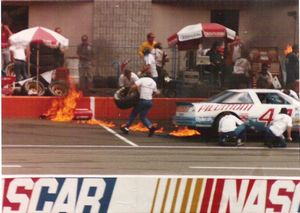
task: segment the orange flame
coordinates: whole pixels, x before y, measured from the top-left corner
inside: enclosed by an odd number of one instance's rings
[[[54,100],[52,103],[50,108],[45,115],[45,116],[49,118],[53,121],[60,122],[67,122],[72,120],[74,116],[74,111],[77,105],[77,104],[76,100],[80,98],[82,94],[79,92],[77,92],[74,86],[72,86],[69,91],[68,96],[63,99],[62,98]]]
[[[178,137],[182,137],[193,136],[200,135],[200,131],[199,133],[198,131],[193,129],[189,129],[189,128],[185,126],[186,127],[179,127],[179,129],[177,130],[175,130],[169,133],[169,135],[175,136]]]
[[[288,44],[285,50],[284,49],[284,54],[287,55],[292,52],[292,45]]]
[[[138,123],[133,125],[128,128],[132,131],[141,132],[148,132],[149,130],[148,128],[144,126],[141,122]],[[157,133],[163,133],[164,129],[163,131],[163,128],[161,128],[155,131]],[[153,126],[157,126],[156,122],[155,124],[154,122]]]
[[[83,124],[96,125],[105,126],[110,128],[114,128],[116,126],[113,122],[109,122],[93,119],[89,119],[91,120],[83,121],[78,121],[78,123]]]

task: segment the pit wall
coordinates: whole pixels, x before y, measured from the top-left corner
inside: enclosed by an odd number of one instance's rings
[[[4,176],[2,181],[3,185],[3,202],[2,213],[11,212],[53,212],[66,212],[70,213],[77,212],[112,212],[125,213],[130,212],[134,213],[147,212],[151,213],[160,212],[217,212],[221,213],[242,212],[276,212],[293,213],[300,212],[300,182],[299,177],[264,177],[204,176],[90,176],[60,175],[62,176],[46,175],[42,176]]]
[[[51,102],[58,98],[54,97],[35,97],[12,96],[8,97],[2,97],[2,118],[38,118],[44,113],[51,107]],[[121,110],[117,108],[112,97],[84,97],[77,100],[77,108],[87,108],[93,110],[95,119],[127,119],[132,109],[125,110]],[[153,119],[161,120],[170,119],[175,115],[176,106],[176,102],[197,102],[205,100],[201,98],[191,98],[187,99],[179,98],[155,98],[153,102],[153,107],[150,112],[149,116]]]

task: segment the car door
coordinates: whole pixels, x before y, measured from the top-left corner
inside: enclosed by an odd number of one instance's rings
[[[270,124],[274,117],[274,116],[280,112],[281,108],[287,108],[288,110],[288,114],[292,116],[295,112],[295,108],[289,100],[285,98],[282,94],[279,93],[274,91],[272,92],[262,92],[258,91],[260,92],[254,92],[257,97],[257,102],[255,105],[255,110],[253,113],[253,117],[252,121],[254,121],[256,129],[262,130],[264,127]]]

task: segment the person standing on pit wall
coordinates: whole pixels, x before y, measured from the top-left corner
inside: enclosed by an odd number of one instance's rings
[[[167,54],[162,50],[162,46],[160,42],[158,42],[154,45],[153,54],[155,58],[156,66],[156,67],[158,74],[158,88],[162,88],[163,82],[164,82],[164,78],[166,74],[164,68],[165,63],[169,61]]]
[[[273,77],[270,71],[268,70],[270,66],[267,64],[265,63],[261,65],[261,71],[258,75],[256,83],[256,87],[259,88],[265,88],[269,89],[273,87],[272,83],[273,79]]]
[[[245,145],[241,142],[246,140],[246,126],[243,121],[238,118],[230,113],[231,112],[225,112],[223,117],[220,119],[219,124],[218,130],[219,134],[219,145],[226,145],[226,138],[237,138],[237,146],[240,146]]]
[[[150,72],[153,79],[156,83],[157,85],[158,83],[158,74],[156,64],[155,58],[150,49],[149,48],[145,48],[144,51],[144,56],[145,66],[144,68],[146,73],[149,72]]]
[[[91,45],[88,41],[88,36],[86,35],[82,35],[81,40],[81,44],[78,45],[77,50],[77,54],[79,58],[79,88],[82,90],[83,94],[88,94],[86,93],[90,90],[92,83],[92,77],[91,68],[93,61],[93,50]]]
[[[147,34],[147,40],[142,43],[139,48],[138,52],[141,58],[145,57],[144,56],[144,51],[146,48],[150,49],[151,52],[153,48],[154,50],[154,46],[157,42],[153,39],[155,39],[155,35],[154,34],[150,32],[150,33]]]
[[[224,67],[225,63],[223,54],[222,53],[224,49],[224,47],[222,43],[218,41],[214,42],[211,48],[206,54],[208,56],[209,56],[210,61],[210,65],[208,66],[208,70],[211,72],[213,84],[222,84],[219,86],[223,86],[224,80]]]
[[[273,120],[267,128],[266,126],[266,140],[265,145],[271,148],[272,147],[286,147],[287,145],[284,135],[283,135],[286,130],[287,132],[287,139],[288,141],[292,141],[291,133],[292,127],[292,118],[288,115],[288,111],[287,108],[283,108],[279,111],[281,112],[275,116]]]
[[[137,75],[130,70],[129,69],[125,69],[123,74],[120,75],[119,80],[119,87],[130,87],[139,79]]]
[[[151,74],[150,72],[146,72],[144,77],[143,77],[136,81],[134,85],[131,88],[131,90],[138,90],[140,95],[138,104],[134,107],[126,124],[121,126],[120,130],[125,134],[129,134],[129,128],[132,124],[137,116],[138,114],[140,117],[140,119],[144,125],[146,127],[149,129],[148,136],[151,137],[157,129],[151,122],[147,117],[148,112],[149,112],[152,107],[153,103],[152,102],[153,95],[159,94],[158,93],[157,87],[155,81],[151,78]]]
[[[64,65],[64,51],[63,53],[61,49],[60,48],[60,47],[56,48],[54,50],[54,56],[57,68],[58,67],[63,67]],[[62,29],[59,27],[57,27],[53,30],[59,34],[62,34]]]
[[[236,60],[242,57],[242,50],[243,52],[244,45],[241,41],[239,36],[238,35],[236,36],[234,41],[228,44],[228,52],[231,54],[229,54],[231,61],[232,64],[235,64]]]
[[[234,88],[240,88],[238,89],[245,88],[250,88],[250,77],[251,65],[247,58],[240,58],[235,61],[232,74],[232,83],[231,87]]]
[[[5,25],[2,21],[1,24],[1,47],[2,55],[1,60],[2,65],[1,66],[1,70],[2,70],[10,63],[11,59],[11,57],[9,47],[9,37],[13,34],[8,25]],[[5,72],[4,74],[6,74]]]
[[[290,85],[292,88],[295,84],[295,81],[298,80],[299,80],[299,49],[298,45],[293,45],[292,50],[292,52],[287,55],[286,58],[286,70],[287,74],[286,85]]]
[[[26,66],[26,62],[28,59],[29,53],[30,55],[29,47],[25,47],[21,45],[11,45],[9,49],[11,54],[14,65],[14,72],[16,76],[16,82],[29,78],[28,77]]]

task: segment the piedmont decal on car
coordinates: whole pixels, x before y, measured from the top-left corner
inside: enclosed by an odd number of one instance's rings
[[[201,105],[197,111],[198,112],[216,111],[234,110],[235,111],[249,111],[253,106],[253,104],[208,104],[204,105]]]

